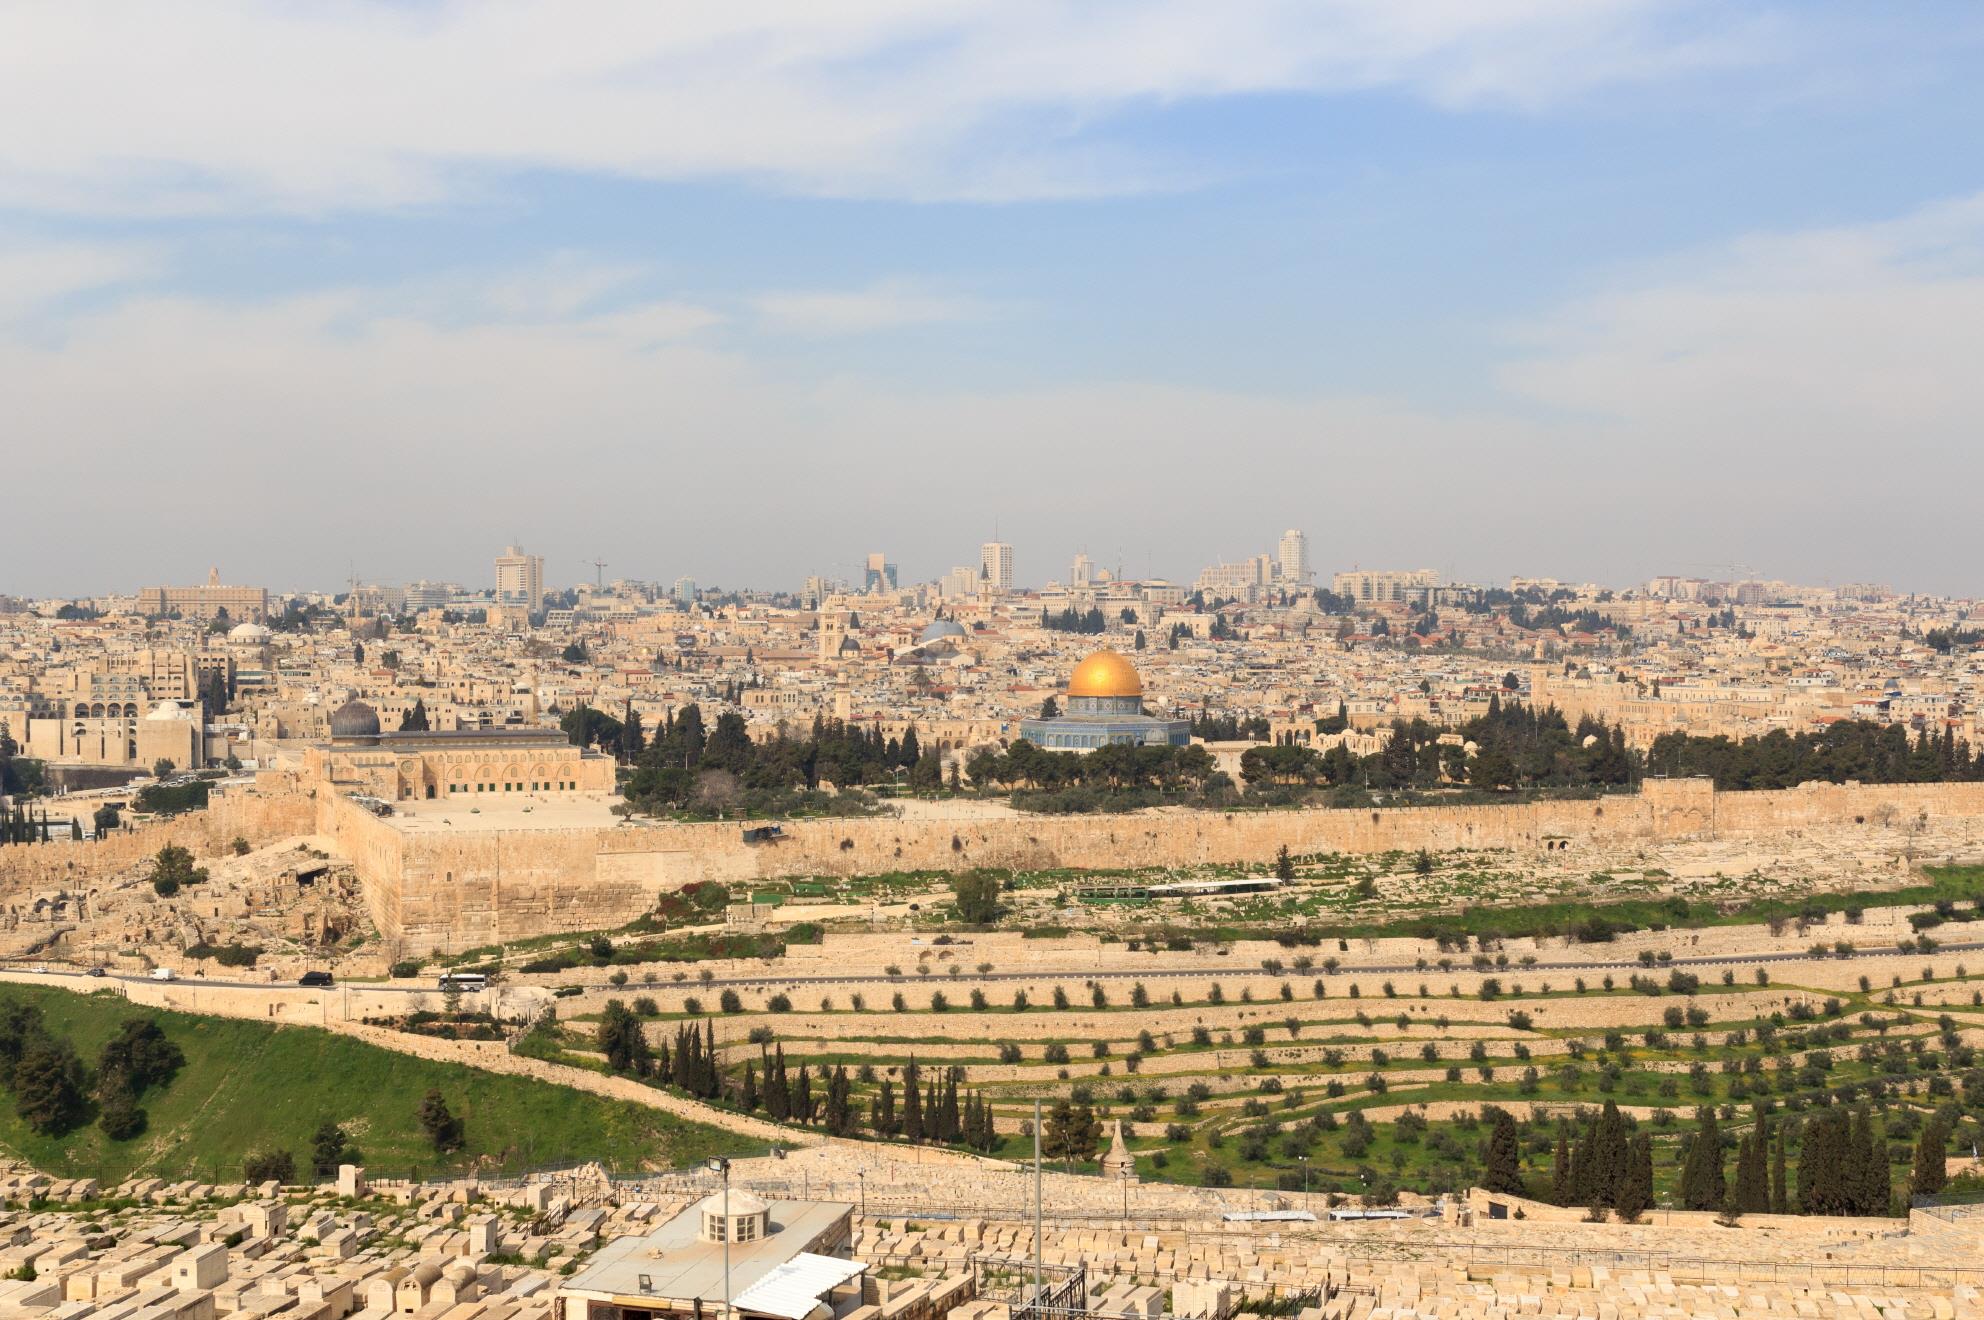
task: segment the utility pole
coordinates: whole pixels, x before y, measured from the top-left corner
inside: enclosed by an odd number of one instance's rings
[[[723,1240],[724,1246],[723,1288],[724,1304],[723,1320],[732,1320],[730,1284],[730,1244],[732,1224],[728,1211],[728,1192],[730,1165],[729,1159],[724,1157],[712,1157],[705,1164],[712,1171],[721,1173],[723,1182],[722,1195],[722,1212],[724,1224]]]
[[[1034,1246],[1034,1305],[1037,1314],[1042,1303],[1042,1175],[1041,1152],[1041,1101],[1036,1097],[1033,1102],[1034,1220],[1035,1233]]]

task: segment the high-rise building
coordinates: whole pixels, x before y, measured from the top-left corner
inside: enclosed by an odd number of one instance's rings
[[[981,547],[981,579],[984,589],[989,593],[1004,593],[1012,590],[1014,578],[1013,571],[1013,547],[1008,543],[993,541],[984,543]]]
[[[1237,563],[1222,563],[1209,566],[1200,572],[1194,584],[1194,590],[1217,599],[1257,600],[1274,576],[1275,562],[1272,556],[1262,554]]]
[[[865,591],[870,594],[894,591],[898,586],[898,574],[897,565],[887,561],[883,553],[877,552],[868,555],[866,564]]]
[[[1277,556],[1280,579],[1290,586],[1304,586],[1310,582],[1312,575],[1308,559],[1306,537],[1300,529],[1289,529],[1283,533],[1278,544]]]
[[[677,578],[673,586],[673,596],[678,605],[686,609],[694,604],[698,589],[696,581],[687,575]]]
[[[413,612],[429,609],[445,608],[460,589],[457,584],[443,582],[439,583],[422,580],[407,584],[404,590],[404,601],[406,609]]]
[[[542,556],[526,554],[519,546],[511,545],[495,561],[496,586],[494,595],[499,606],[519,607],[534,612],[540,607],[544,597]]]
[[[1073,560],[1070,576],[1070,586],[1088,586],[1095,580],[1093,561],[1084,553],[1078,553]]]

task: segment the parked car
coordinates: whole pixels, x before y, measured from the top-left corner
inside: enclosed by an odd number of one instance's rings
[[[319,970],[311,970],[303,973],[299,978],[298,985],[310,987],[327,987],[335,984],[332,974],[327,971]]]

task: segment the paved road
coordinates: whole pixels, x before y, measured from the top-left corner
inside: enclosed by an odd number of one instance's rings
[[[1059,978],[1090,980],[1151,981],[1251,976],[1269,979],[1326,975],[1319,966],[1299,973],[1288,967],[1276,972],[1259,967],[1211,966],[1191,969],[1105,970],[1070,969],[1059,972],[994,972],[955,977],[906,975],[892,979],[900,984],[971,982],[1034,982]],[[1569,962],[1541,962],[1488,969],[1497,975],[1587,971],[1636,973],[1677,967],[1791,962],[1811,959],[1809,951],[1787,951],[1733,956],[1684,956],[1648,968],[1634,959],[1619,958]],[[746,989],[808,985],[852,985],[891,979],[873,975],[773,975],[723,978],[694,982],[696,990]],[[2,965],[15,973],[46,965],[51,980],[155,984],[151,977],[108,973],[100,978],[56,964],[22,960]],[[355,981],[340,983],[372,992],[429,995],[439,992],[436,982],[423,978],[412,981]],[[296,982],[192,976],[181,976],[178,981],[193,985],[255,988],[296,987]],[[1399,963],[1342,968],[1336,975],[1350,976],[1423,974],[1440,969]],[[1940,945],[1933,956],[1984,950],[1984,941]],[[1903,956],[1892,947],[1855,950],[1846,959]],[[633,986],[587,986],[588,993],[626,994],[642,988]],[[1473,972],[1477,969],[1457,962],[1451,972]]]

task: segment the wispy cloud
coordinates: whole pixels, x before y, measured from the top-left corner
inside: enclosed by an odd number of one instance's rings
[[[891,0],[650,3],[632,0],[265,5],[245,0],[29,0],[0,9],[0,206],[123,213],[318,211],[421,205],[473,192],[494,172],[546,168],[654,179],[743,178],[806,192],[895,197],[1045,197],[1142,187],[1169,167],[1095,140],[1080,130],[1125,108],[1218,97],[1389,89],[1444,105],[1544,106],[1592,88],[1750,61],[1769,49],[1750,19],[1695,0],[1152,0]]]
[[[129,243],[87,243],[0,236],[0,327],[49,309],[74,296],[121,285],[153,273],[159,266],[158,253],[148,245]]]
[[[1984,387],[1974,367],[1974,326],[1984,322],[1984,198],[1970,197],[1869,225],[1754,235],[1619,277],[1609,289],[1526,324],[1502,372],[1508,403],[1454,411],[1404,397],[1213,389],[1167,378],[1076,378],[1057,386],[936,387],[871,370],[819,379],[740,335],[706,335],[718,312],[652,292],[649,273],[569,257],[485,276],[503,314],[469,315],[433,281],[252,302],[147,292],[99,298],[59,319],[60,337],[0,334],[10,432],[64,441],[24,447],[9,476],[40,489],[94,464],[106,475],[89,488],[94,515],[150,527],[162,490],[202,499],[219,471],[242,509],[284,509],[283,534],[266,545],[270,575],[302,583],[342,569],[344,539],[361,530],[371,553],[411,574],[480,571],[430,560],[438,547],[496,543],[522,525],[552,550],[778,582],[796,580],[823,546],[844,544],[853,514],[892,509],[890,551],[935,573],[993,519],[1031,547],[1062,542],[1162,551],[1144,570],[1177,573],[1267,527],[1326,522],[1328,543],[1347,556],[1509,567],[1625,580],[1688,560],[1732,557],[1816,576],[1882,576],[1948,590],[1975,589],[1968,519],[1920,516],[1984,480],[1974,432]],[[766,295],[728,319],[745,332],[771,317],[804,334],[852,333],[960,314],[961,308],[914,285]],[[103,587],[134,561],[109,542],[64,559],[74,587]],[[267,462],[273,436],[287,452],[339,456],[311,500],[296,499],[292,465]],[[15,511],[23,542],[60,537],[69,509],[31,501]],[[139,443],[171,450],[177,463],[126,482],[118,458]],[[1213,501],[1187,520],[1171,512],[1224,482],[1258,483],[1273,478],[1248,500]],[[776,536],[739,536],[735,501],[708,496],[750,473],[749,516]],[[1419,518],[1338,492],[1394,487],[1405,472]],[[216,523],[213,544],[181,545],[192,564],[225,557],[232,527]],[[997,453],[960,486],[958,456]]]
[[[975,300],[937,294],[900,282],[887,282],[862,289],[837,290],[779,291],[755,296],[750,302],[764,328],[776,333],[820,337],[852,335],[965,320],[985,315],[988,309]]]
[[[1951,454],[1950,446],[1971,447],[1976,417],[1984,414],[1984,379],[1975,368],[1975,327],[1984,323],[1984,193],[1870,224],[1756,235],[1666,260],[1523,329],[1524,352],[1502,372],[1504,383],[1519,396],[1560,411],[1625,426],[1667,454],[1708,450],[1726,464],[1778,465],[1778,479],[1760,490],[1837,474],[1839,464],[1873,465]],[[1858,496],[1865,488],[1833,481],[1831,490]]]

